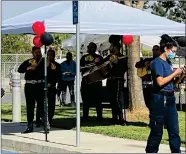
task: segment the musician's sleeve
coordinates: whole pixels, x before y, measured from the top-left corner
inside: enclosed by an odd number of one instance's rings
[[[137,68],[140,68],[145,66],[145,60],[141,59],[140,60],[140,61],[135,64],[136,69]]]
[[[162,63],[158,61],[154,61],[151,65],[151,70],[154,74],[156,77],[156,78],[160,76],[163,77],[164,76],[164,72]]]
[[[19,66],[18,71],[20,73],[25,73],[27,71],[27,67],[29,67],[29,64],[27,59],[26,61],[25,61]]]
[[[80,67],[84,67],[85,65],[85,60],[83,55],[82,58],[80,60]]]
[[[128,58],[125,58],[124,64],[125,68],[125,73],[128,69]]]
[[[104,63],[102,62],[104,62],[104,59],[101,55],[100,58],[100,62]]]
[[[141,66],[140,62],[137,62],[135,65],[136,68],[140,68]]]

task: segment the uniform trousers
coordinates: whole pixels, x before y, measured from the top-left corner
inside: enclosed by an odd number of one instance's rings
[[[122,110],[125,108],[124,99],[124,80],[120,79],[122,80],[112,79],[108,79],[107,82],[108,91],[110,103],[112,108],[112,116],[113,120],[117,120],[119,116],[120,121],[121,120],[123,120],[123,112]],[[124,112],[124,116],[125,114]],[[125,118],[124,120],[126,120]],[[125,109],[124,111],[125,112]]]
[[[34,115],[35,103],[37,103],[36,118],[36,123],[39,124],[40,124],[40,119],[43,115],[44,109],[43,111],[44,107],[43,108],[44,104],[44,84],[42,83],[38,83],[34,84],[26,83],[25,86],[24,90],[25,92],[26,101],[27,117],[28,126],[30,127],[34,127],[33,126]]]
[[[96,106],[97,118],[102,118],[102,109],[101,94],[102,82],[96,82],[91,84],[87,84],[82,81],[81,86],[81,93],[83,104],[83,117],[84,119],[88,119],[89,114],[89,110],[90,106]]]
[[[55,110],[56,101],[56,97],[57,91],[55,86],[51,87],[49,87],[48,90],[48,118],[50,125],[52,122],[52,120],[54,116]]]
[[[179,153],[181,152],[180,148],[181,144],[181,140],[179,134],[178,114],[177,111],[176,106],[176,102],[174,94],[171,94],[171,95],[167,93],[162,94],[158,93],[153,93],[152,96],[152,101],[149,107],[150,113],[150,134],[147,141],[146,152],[149,153],[156,153],[158,152],[160,143],[162,138],[163,132],[163,126],[165,125],[167,129],[169,138],[169,144],[171,151],[171,153]]]

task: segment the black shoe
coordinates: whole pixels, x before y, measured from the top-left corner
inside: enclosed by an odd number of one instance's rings
[[[89,118],[86,118],[83,117],[81,118],[81,122],[85,123],[83,122],[89,122]]]
[[[52,122],[50,125],[50,127],[54,127],[55,126]]]
[[[40,124],[36,124],[36,128],[39,128],[41,125]]]
[[[103,117],[97,117],[97,119],[100,123],[101,122],[103,121]]]
[[[21,133],[23,134],[32,133],[33,131],[33,127],[29,127],[23,132]]]
[[[73,107],[76,107],[76,104],[74,102],[70,104],[72,108]]]
[[[65,103],[63,102],[62,101],[59,105],[59,107],[65,106]]]
[[[121,126],[127,126],[128,124],[126,120],[120,120],[119,123]]]
[[[118,119],[114,118],[112,118],[112,124],[114,125],[119,124]]]

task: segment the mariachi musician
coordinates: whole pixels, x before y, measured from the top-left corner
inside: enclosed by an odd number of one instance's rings
[[[85,79],[83,76],[81,84],[81,93],[83,104],[83,121],[89,121],[89,106],[95,104],[96,106],[97,117],[98,121],[101,121],[102,119],[102,108],[101,95],[102,81],[99,81],[91,83],[88,84]],[[103,58],[99,55],[95,53],[97,48],[97,46],[95,43],[91,42],[87,47],[87,50],[88,54],[82,56],[81,60],[80,61],[81,71],[82,75],[88,70],[92,67],[89,66],[93,65],[92,66],[101,64],[103,62]]]
[[[26,102],[27,118],[27,123],[28,121],[27,129],[22,133],[28,133],[33,132],[33,124],[34,116],[35,102],[37,102],[37,110],[36,125],[40,125],[40,118],[42,117],[43,113],[44,95],[44,69],[43,65],[41,65],[42,58],[41,49],[37,47],[33,47],[32,50],[33,58],[29,59],[25,61],[19,66],[18,71],[20,73],[25,73],[25,81],[26,79],[25,87],[24,91],[25,91]]]
[[[151,95],[152,87],[152,78],[150,68],[151,63],[155,58],[160,56],[161,52],[160,51],[160,47],[158,45],[154,45],[152,49],[153,57],[151,58],[142,59],[138,62],[137,62],[135,66],[137,69],[137,75],[142,78],[143,89],[144,99],[147,107],[149,107],[149,104],[151,100],[151,97],[148,97]]]
[[[60,64],[55,61],[55,51],[53,49],[49,49],[47,53],[47,75],[48,91],[48,118],[50,126],[54,126],[52,125],[52,121],[54,116],[56,101],[56,94],[59,93],[60,93],[62,84],[61,81],[61,68]],[[57,90],[56,87],[56,83],[57,85]]]
[[[111,42],[110,51],[110,55],[104,60],[106,61],[110,61],[111,67],[111,69],[108,74],[109,78],[107,78],[107,86],[110,98],[109,98],[112,109],[112,119],[114,124],[118,124],[125,125],[127,124],[125,113],[124,91],[124,75],[128,68],[127,63],[127,57],[122,55],[120,52],[121,46],[122,45],[118,42]]]

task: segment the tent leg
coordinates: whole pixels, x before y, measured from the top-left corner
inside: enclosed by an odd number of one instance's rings
[[[79,4],[78,5],[78,23],[76,25],[76,73],[77,71],[76,75],[77,73],[76,78],[76,146],[79,147],[80,145],[80,47],[79,45],[80,41],[79,43],[80,31],[79,16]],[[77,2],[79,3],[79,1]]]

